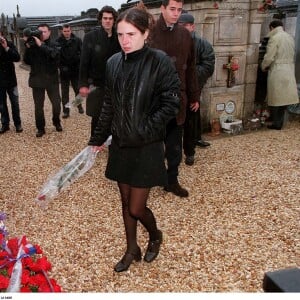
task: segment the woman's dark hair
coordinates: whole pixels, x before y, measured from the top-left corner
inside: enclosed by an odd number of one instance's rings
[[[154,24],[154,19],[152,15],[148,12],[142,2],[136,6],[128,9],[120,14],[116,22],[116,25],[123,20],[131,24],[135,27],[136,27],[143,35],[146,31],[151,29],[153,24]]]
[[[101,21],[103,16],[104,11],[106,13],[111,13],[113,16],[115,22],[116,20],[118,15],[115,9],[111,6],[106,6],[102,7],[98,14],[98,17],[97,17],[99,21]]]
[[[272,26],[272,28],[275,28],[280,26],[283,27],[283,24],[281,20],[273,20],[269,25],[270,30]]]

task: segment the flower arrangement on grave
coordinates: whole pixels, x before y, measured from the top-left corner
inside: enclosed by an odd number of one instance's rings
[[[13,238],[7,239],[8,232],[3,221],[6,219],[6,214],[0,212],[0,293],[5,292],[61,292],[61,288],[57,283],[55,279],[49,277],[48,273],[52,267],[46,256],[43,255],[43,251],[39,245],[34,245],[28,242],[28,241],[25,235],[20,238]]]
[[[263,0],[258,9],[258,11],[262,12],[266,12],[267,10],[276,8],[276,1],[274,0]]]
[[[224,64],[224,68],[232,71],[237,71],[239,69],[239,65],[238,64],[233,58],[232,56],[230,60],[227,64]]]
[[[259,118],[259,119],[261,123],[262,124],[263,124],[269,119],[270,115],[270,113],[268,109],[266,108],[259,108],[254,111],[253,117]]]

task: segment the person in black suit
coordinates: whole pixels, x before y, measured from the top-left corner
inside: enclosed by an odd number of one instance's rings
[[[98,15],[98,19],[101,25],[100,27],[87,33],[84,37],[80,62],[79,79],[79,92],[82,97],[87,97],[86,104],[86,114],[92,117],[91,124],[91,136],[92,136],[96,127],[103,103],[105,78],[106,62],[113,54],[120,51],[120,47],[114,26],[117,17],[117,13],[113,7],[109,6],[104,6],[100,11]]]

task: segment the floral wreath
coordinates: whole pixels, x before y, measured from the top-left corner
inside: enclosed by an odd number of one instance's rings
[[[51,270],[52,266],[51,264],[43,254],[43,252],[39,245],[32,245],[27,240],[25,235],[20,238],[12,238],[7,240],[8,232],[3,221],[6,219],[6,214],[0,212],[0,293],[3,292],[61,292],[61,288],[56,281],[48,276],[47,272]]]

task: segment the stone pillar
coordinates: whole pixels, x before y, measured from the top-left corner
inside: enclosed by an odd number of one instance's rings
[[[296,73],[296,77],[298,88],[298,93],[300,97],[300,5],[298,0],[297,20],[296,27],[295,42],[296,58],[295,67]]]
[[[246,65],[245,88],[245,94],[243,110],[243,117],[249,117],[253,114],[254,108],[257,73],[258,65],[259,51],[260,39],[262,24],[264,20],[266,15],[258,11],[259,4],[261,5],[260,1],[251,1],[249,11],[248,39],[246,54]]]

